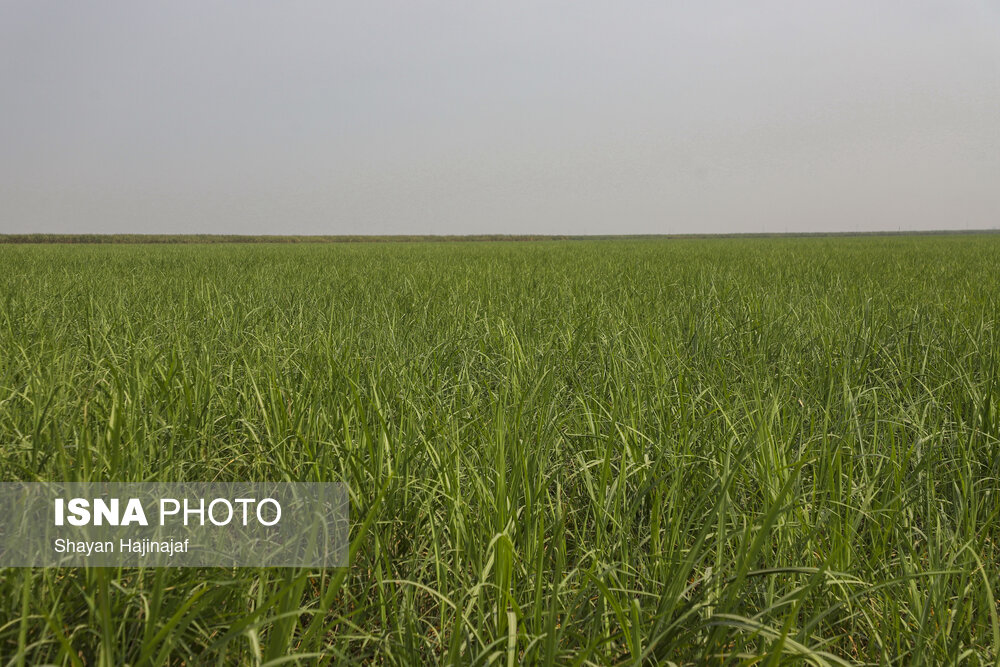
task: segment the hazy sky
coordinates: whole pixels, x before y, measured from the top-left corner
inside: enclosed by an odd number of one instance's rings
[[[1000,227],[1000,3],[991,2],[678,2],[280,1],[262,2],[61,2],[5,0],[0,9],[0,232],[433,233],[649,233],[967,228]]]

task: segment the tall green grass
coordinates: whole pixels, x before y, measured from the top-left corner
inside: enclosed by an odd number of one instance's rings
[[[347,481],[353,498],[350,567],[324,571],[280,569],[0,569],[0,654],[6,664],[108,665],[381,663],[514,664],[999,664],[1000,514],[1000,237],[929,237],[412,244],[0,247],[0,480]]]

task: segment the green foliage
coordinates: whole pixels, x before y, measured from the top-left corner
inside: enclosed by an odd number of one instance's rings
[[[4,245],[0,252],[0,480],[347,481],[352,489],[351,566],[327,571],[267,569],[0,569],[0,657],[12,664],[104,665],[225,664],[720,664],[997,664],[1000,515],[1000,237],[996,236],[919,237],[290,245]]]

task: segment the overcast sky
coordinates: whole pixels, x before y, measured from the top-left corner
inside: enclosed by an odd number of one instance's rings
[[[0,5],[0,232],[281,233],[309,234],[650,233],[1000,228],[1000,4],[993,2],[710,2],[327,1],[317,2],[59,2],[7,0]]]

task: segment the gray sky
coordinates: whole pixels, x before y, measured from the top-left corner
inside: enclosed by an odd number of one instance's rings
[[[994,2],[664,2],[438,2],[288,2],[62,2],[6,0],[0,9],[0,232],[291,233],[311,234],[648,233],[974,228],[1000,227],[1000,5]]]

